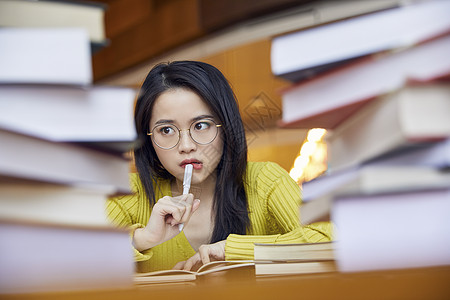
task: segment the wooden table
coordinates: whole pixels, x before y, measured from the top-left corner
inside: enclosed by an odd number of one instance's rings
[[[65,299],[69,300],[82,299],[103,299],[108,300],[123,299],[144,300],[157,299],[225,299],[229,300],[244,299],[333,299],[433,299],[450,299],[450,266],[444,267],[417,269],[345,274],[341,273],[323,274],[295,275],[276,277],[256,277],[252,269],[235,270],[224,274],[211,274],[200,277],[193,282],[172,284],[163,284],[135,287],[125,289],[94,291],[16,295],[0,295],[0,299]]]

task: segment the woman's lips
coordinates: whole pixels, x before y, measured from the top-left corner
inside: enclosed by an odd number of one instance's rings
[[[203,165],[202,163],[192,163],[193,167],[194,170],[198,170],[202,169]]]
[[[192,164],[194,170],[198,170],[202,169],[203,165],[200,161],[194,160],[187,160],[183,161],[180,165],[183,169],[188,164]]]

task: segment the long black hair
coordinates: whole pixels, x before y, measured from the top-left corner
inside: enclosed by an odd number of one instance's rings
[[[170,89],[181,88],[188,89],[196,93],[212,110],[222,125],[223,153],[217,168],[217,177],[214,196],[213,209],[215,216],[215,223],[211,243],[226,239],[230,233],[245,234],[249,223],[247,200],[244,185],[244,178],[247,162],[247,148],[243,123],[240,115],[236,98],[227,80],[219,70],[213,66],[206,63],[194,61],[177,61],[175,62],[158,64],[150,71],[142,85],[139,93],[135,109],[135,122],[137,133],[142,142],[142,146],[134,150],[136,168],[149,200],[152,205],[156,203],[154,183],[157,183],[159,178],[168,179],[174,178],[162,165],[157,156],[152,144],[151,139],[147,136],[153,105],[158,96]]]

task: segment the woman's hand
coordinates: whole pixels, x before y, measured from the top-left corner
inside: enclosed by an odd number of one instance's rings
[[[203,245],[199,247],[199,251],[189,259],[185,261],[178,262],[173,269],[178,270],[197,270],[201,265],[211,262],[209,261],[214,261],[225,260],[225,247],[226,239],[212,244]]]
[[[133,240],[134,247],[139,251],[146,250],[173,238],[179,233],[178,223],[187,223],[192,215],[198,208],[200,204],[200,199],[194,199],[193,194],[188,194],[175,197],[166,196],[162,198],[154,205],[150,218],[146,227],[137,229],[134,233]]]

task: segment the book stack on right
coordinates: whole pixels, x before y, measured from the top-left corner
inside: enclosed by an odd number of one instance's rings
[[[107,220],[105,209],[106,199],[112,195],[130,193],[128,178],[130,161],[126,154],[136,142],[136,134],[132,115],[135,91],[129,88],[99,86],[93,85],[91,59],[92,40],[86,30],[80,27],[48,26],[0,27],[0,277],[0,295],[131,287],[133,283],[134,262],[128,231],[116,228]],[[12,13],[7,5],[29,4],[38,6],[51,15],[47,8],[62,5],[67,12],[82,4],[55,2],[4,1],[2,13]],[[87,5],[84,9],[98,14],[99,8]],[[14,16],[20,19],[22,10],[18,10]]]
[[[336,227],[335,256],[339,272],[348,272],[445,266],[450,264],[450,58],[450,1],[412,1],[404,6],[336,22],[274,38],[272,52],[272,68],[275,74],[295,81],[292,87],[283,92],[283,114],[282,127],[312,128],[319,127],[328,129],[326,140],[328,148],[328,171],[314,180],[303,183],[304,206],[300,210],[302,223],[310,223],[327,215]],[[296,54],[288,57],[287,52]]]
[[[264,244],[256,243],[254,246],[255,274],[259,277],[278,276],[300,274],[332,273],[337,271],[334,252],[334,242],[322,242],[320,243],[307,243],[285,244]]]

